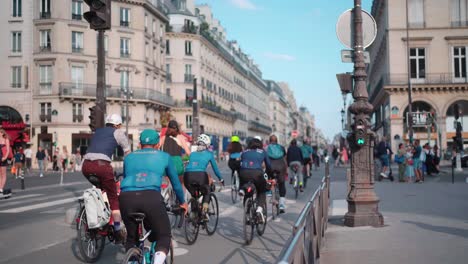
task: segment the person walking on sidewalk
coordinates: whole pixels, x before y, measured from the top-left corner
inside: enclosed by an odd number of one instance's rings
[[[3,189],[6,183],[7,177],[6,170],[7,165],[8,167],[8,162],[7,160],[10,155],[11,149],[9,137],[5,130],[1,129],[0,130],[0,194],[3,194]]]
[[[21,178],[19,179],[23,178],[22,173],[23,163],[24,157],[22,153],[21,153],[19,149],[16,149],[14,152],[13,166],[15,167],[15,177],[16,179]]]
[[[398,165],[399,175],[399,182],[405,182],[405,178],[406,162],[406,151],[405,147],[403,143],[400,143],[399,146],[397,153],[397,154],[395,157],[395,161]]]
[[[36,163],[38,164],[39,170],[39,177],[43,177],[45,162],[47,155],[46,157],[46,153],[40,145],[38,148],[38,150],[36,153]]]
[[[25,170],[26,170],[28,174],[30,174],[32,163],[32,151],[30,145],[28,145],[24,151],[26,165],[25,163]]]
[[[390,156],[392,152],[387,142],[386,143],[386,138],[387,137],[383,136],[380,141],[377,148],[377,152],[379,159],[381,163],[381,171],[380,176],[384,178],[389,178],[389,176],[387,173],[387,171],[390,165]],[[393,182],[393,176],[391,179]]]
[[[405,176],[406,174],[405,181],[408,182],[413,182],[414,180],[415,173],[413,156],[414,150],[413,146],[412,145],[408,145],[406,152],[406,171]]]
[[[416,182],[423,182],[424,180],[422,174],[422,166],[421,162],[422,148],[420,145],[420,141],[418,138],[414,143],[413,157],[414,163],[414,167],[416,179]]]

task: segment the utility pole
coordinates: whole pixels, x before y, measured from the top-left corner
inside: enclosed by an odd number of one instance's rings
[[[409,141],[412,145],[413,141],[413,125],[412,104],[412,93],[411,72],[410,73],[411,65],[410,54],[409,23],[409,9],[408,0],[406,0],[406,37],[407,59],[407,65],[408,97],[408,114],[407,119],[408,131]]]
[[[378,208],[379,199],[374,190],[374,162],[373,158],[374,134],[370,129],[370,115],[373,111],[373,107],[368,101],[368,93],[366,87],[367,78],[366,69],[364,58],[363,35],[363,26],[361,0],[354,0],[353,18],[354,60],[354,86],[353,96],[354,100],[353,104],[349,107],[349,111],[354,114],[353,132],[349,135],[348,140],[352,151],[351,160],[351,176],[350,191],[347,198],[348,206],[348,211],[345,216],[345,225],[350,227],[365,226],[383,226],[383,217]]]
[[[193,112],[192,118],[193,116],[192,125],[192,141],[195,142],[200,134],[200,128],[198,112],[197,90],[197,78],[193,78],[193,98],[192,102]]]

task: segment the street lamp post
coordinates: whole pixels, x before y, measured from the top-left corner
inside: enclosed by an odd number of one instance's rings
[[[344,132],[345,127],[344,122],[345,110],[344,107],[341,111],[342,120],[341,118],[342,125],[342,129]]]
[[[407,119],[408,131],[409,143],[413,143],[413,125],[412,104],[412,90],[411,75],[410,71],[411,67],[410,53],[409,32],[409,9],[408,0],[406,0],[406,39],[407,61],[407,70],[408,92],[408,115]]]
[[[347,198],[348,206],[348,211],[345,216],[345,225],[350,227],[365,226],[383,226],[383,217],[378,208],[379,199],[374,190],[374,163],[373,158],[374,134],[370,129],[370,115],[373,111],[373,107],[368,101],[368,93],[366,87],[367,78],[366,69],[364,58],[362,16],[361,0],[354,0],[353,18],[354,32],[354,87],[353,96],[354,100],[353,104],[349,107],[349,111],[354,114],[354,122],[352,126],[353,130],[348,136],[348,141],[352,151],[351,160],[351,174],[350,191]]]

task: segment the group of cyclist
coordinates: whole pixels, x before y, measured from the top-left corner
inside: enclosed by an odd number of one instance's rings
[[[96,129],[85,157],[82,170],[85,177],[95,176],[100,179],[102,187],[107,194],[114,222],[115,238],[116,243],[124,241],[126,236],[125,249],[129,249],[138,243],[138,223],[130,216],[136,212],[145,214],[144,228],[153,230],[148,241],[157,241],[156,252],[154,256],[154,263],[163,263],[169,250],[171,241],[171,230],[168,216],[161,192],[161,185],[167,175],[181,208],[187,211],[187,205],[184,193],[185,187],[193,197],[195,191],[193,187],[195,183],[203,195],[202,207],[204,212],[208,211],[212,179],[206,172],[207,167],[210,163],[215,174],[221,184],[225,184],[213,154],[209,149],[211,142],[209,135],[201,134],[194,142],[194,146],[190,150],[176,120],[170,121],[164,134],[160,136],[158,132],[153,129],[146,129],[139,134],[140,148],[130,153],[130,148],[127,137],[121,129],[122,119],[118,114],[112,114],[106,118],[106,127]],[[287,169],[298,163],[300,167],[309,164],[312,154],[307,147],[307,152],[298,148],[296,140],[292,140],[287,152],[279,143],[276,136],[272,135],[269,139],[269,145],[264,149],[261,137],[256,137],[248,142],[247,146],[244,150],[238,136],[233,136],[228,147],[230,158],[228,164],[232,171],[238,170],[240,186],[250,182],[254,184],[257,192],[257,213],[264,222],[263,211],[266,205],[266,186],[265,171],[270,177],[275,176],[278,183],[280,198],[280,211],[285,212],[285,197],[286,193],[285,180]],[[125,153],[123,177],[120,187],[120,196],[118,193],[111,164],[111,158],[117,146],[121,146]],[[182,154],[189,155],[189,160],[185,168],[182,159]],[[302,192],[302,169],[299,170],[299,185]],[[244,189],[240,188],[239,195],[245,194]],[[125,230],[121,224],[122,219],[125,225]]]

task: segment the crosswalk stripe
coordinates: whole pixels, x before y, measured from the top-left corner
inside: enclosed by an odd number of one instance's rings
[[[78,197],[73,197],[65,199],[49,202],[32,205],[15,208],[11,209],[5,210],[0,211],[0,213],[19,213],[32,210],[45,208],[48,207],[64,204],[68,203],[75,202],[77,201]]]
[[[28,198],[41,196],[44,194],[28,194],[30,195],[17,196],[13,195],[10,199],[11,200],[5,200],[4,199],[5,203],[12,201],[16,201],[21,200]]]
[[[4,208],[9,207],[13,205],[23,204],[28,203],[40,202],[48,200],[54,200],[65,197],[69,197],[70,195],[70,193],[64,193],[62,194],[50,196],[44,196],[37,199],[33,199],[28,201],[24,200],[19,201],[13,200],[12,202],[6,203],[0,205],[0,208]],[[34,198],[33,196],[32,198]]]

